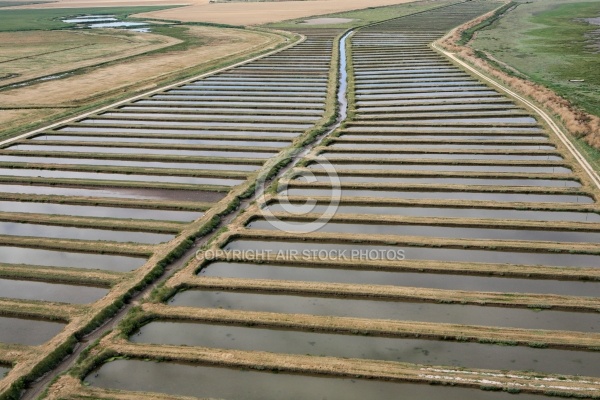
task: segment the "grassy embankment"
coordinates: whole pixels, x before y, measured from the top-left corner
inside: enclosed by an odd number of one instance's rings
[[[445,43],[452,46],[452,41],[461,46],[465,45],[474,50],[465,52],[465,48],[454,48],[462,54],[475,59],[475,63],[493,68],[497,71],[494,75],[545,107],[574,137],[574,143],[594,166],[596,170],[600,170],[600,118],[600,72],[597,67],[598,61],[598,35],[593,33],[599,28],[580,19],[600,16],[600,3],[584,1],[567,4],[558,0],[525,2],[515,1],[480,24],[471,24],[462,34],[456,35]],[[583,82],[571,82],[572,79],[583,79]]]

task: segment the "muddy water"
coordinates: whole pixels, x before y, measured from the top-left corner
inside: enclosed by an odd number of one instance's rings
[[[118,208],[94,206],[86,206],[62,204],[0,201],[0,212],[38,213],[44,214],[107,218],[157,220],[187,222],[192,221],[202,216],[203,212],[195,212],[177,211],[146,209],[126,208]]]
[[[386,235],[427,236],[449,238],[465,238],[499,240],[551,241],[552,242],[579,242],[600,243],[600,232],[583,232],[556,231],[545,229],[541,230],[519,229],[507,229],[495,228],[491,229],[481,228],[455,227],[428,225],[403,225],[368,223],[338,223],[330,221],[324,226],[317,230],[318,232],[341,233],[358,233],[363,234]],[[270,222],[263,220],[255,220],[246,226],[251,229],[277,230]],[[292,231],[297,227],[299,231],[305,226],[305,222],[286,221],[287,229]]]
[[[171,155],[186,156],[209,157],[240,158],[255,158],[264,159],[272,157],[276,153],[264,152],[250,152],[199,150],[180,150],[145,148],[111,147],[82,146],[36,145],[16,145],[10,147],[9,150],[24,151],[44,151],[84,153],[124,154],[133,154],[137,155],[144,154]]]
[[[470,262],[529,265],[539,265],[573,267],[600,267],[600,255],[560,253],[542,253],[506,251],[478,250],[469,250],[445,248],[416,247],[384,245],[351,244],[331,243],[315,243],[276,241],[264,241],[240,239],[233,241],[226,245],[226,250],[256,251],[276,255],[280,252],[287,253],[292,260],[296,257],[301,260],[304,255],[313,256],[318,259],[342,259],[346,260],[357,259],[385,259],[415,261],[422,260],[453,262]]]
[[[550,373],[591,376],[598,376],[600,369],[597,353],[591,352],[499,346],[474,343],[462,343],[426,340],[344,335],[297,331],[175,322],[155,321],[145,326],[136,334],[131,337],[131,341],[138,343],[197,346],[216,348],[298,354],[393,361],[430,365],[507,370],[533,370]]]
[[[433,159],[438,160],[442,159],[461,160],[493,160],[524,161],[536,160],[545,161],[562,161],[563,157],[556,155],[543,155],[521,154],[463,154],[441,153],[346,153],[340,152],[326,151],[319,154],[326,157],[330,160],[334,161],[338,158],[345,157],[351,157],[359,160],[362,159]]]
[[[86,304],[94,302],[103,297],[108,293],[108,289],[83,286],[19,280],[4,279],[0,278],[0,296],[6,298],[55,302],[59,302],[79,304]]]
[[[9,372],[11,368],[0,365],[0,379],[1,379]]]
[[[359,170],[397,170],[420,171],[441,171],[486,172],[501,172],[546,173],[568,173],[572,172],[569,168],[558,166],[515,166],[493,165],[446,165],[442,164],[438,165],[414,164],[374,164],[369,163],[359,164],[350,164],[335,162],[334,163],[338,169]],[[318,164],[309,164],[309,168],[319,168]]]
[[[90,142],[103,142],[140,143],[184,144],[197,145],[226,145],[262,147],[274,147],[279,148],[288,146],[290,142],[247,141],[239,140],[214,140],[192,139],[179,139],[139,138],[117,137],[103,137],[81,136],[42,135],[34,138],[31,140],[38,141],[50,140],[55,141],[67,141]]]
[[[27,264],[43,266],[68,267],[88,269],[96,269],[120,272],[128,272],[140,267],[147,261],[143,258],[97,254],[78,253],[62,251],[55,251],[16,247],[0,246],[1,262],[15,264]]]
[[[274,373],[162,362],[160,363],[136,360],[117,360],[103,365],[85,378],[85,382],[97,387],[134,391],[155,392],[186,396],[220,398],[246,400],[298,400],[313,399],[346,400],[356,399],[387,400],[399,398],[415,400],[427,400],[434,399],[455,400],[475,399],[482,400],[514,400],[515,396],[506,393],[460,388],[344,378],[333,378]],[[517,400],[545,400],[547,397],[520,394]]]
[[[34,346],[42,344],[49,340],[62,330],[65,324],[61,323],[39,320],[4,317],[0,317],[0,342],[10,344],[18,344]]]
[[[63,187],[43,186],[11,185],[0,184],[0,192],[42,195],[72,196],[95,197],[123,198],[136,199],[151,199],[160,200],[164,199],[171,200],[216,202],[225,196],[226,193],[202,191],[176,190],[149,189],[137,188],[121,188],[99,189],[92,188],[84,189]]]
[[[590,197],[582,195],[552,194],[505,193],[453,192],[440,192],[384,191],[343,189],[342,192],[342,197],[357,197],[390,198],[425,199],[437,199],[483,201],[514,202],[560,202],[586,204],[594,203],[594,200]],[[292,188],[287,191],[289,196],[331,196],[331,190],[326,189]]]
[[[0,161],[4,162],[27,163],[52,164],[85,165],[114,166],[118,166],[138,168],[160,168],[179,169],[202,170],[250,171],[255,171],[261,168],[261,165],[218,163],[196,163],[174,162],[133,161],[121,160],[110,160],[87,158],[68,158],[46,157],[8,156],[0,156]]]
[[[403,286],[455,290],[510,293],[533,293],[596,297],[600,294],[600,282],[588,282],[545,280],[457,275],[453,275],[426,273],[393,272],[374,270],[365,270],[328,268],[314,264],[310,267],[291,266],[272,264],[236,263],[231,262],[214,262],[204,267],[200,272],[199,276],[251,279],[261,279],[362,284]]]
[[[600,223],[600,215],[596,213],[585,212],[553,211],[526,210],[506,209],[466,208],[434,207],[413,207],[391,206],[376,206],[345,205],[343,204],[337,207],[337,214],[371,214],[422,217],[463,218],[532,220],[545,221],[566,221]],[[286,211],[282,205],[277,203],[268,206],[272,212],[284,212]],[[328,205],[315,205],[311,212],[318,213],[324,213],[327,209]]]
[[[58,226],[31,224],[25,223],[0,222],[0,235],[22,236],[52,238],[105,241],[126,242],[131,242],[149,244],[155,244],[167,242],[173,238],[174,234],[161,234],[145,232],[138,232],[82,228]]]
[[[131,128],[127,128],[113,127],[115,128],[101,127],[74,126],[67,127],[57,130],[59,132],[76,132],[109,133],[144,134],[152,134],[156,135],[173,134],[198,135],[200,138],[202,135],[219,136],[236,136],[259,137],[278,137],[293,138],[297,136],[297,133],[291,132],[283,132],[267,131],[269,132],[253,131],[219,130],[172,129]]]
[[[338,177],[341,183],[397,183],[420,184],[449,185],[482,185],[487,186],[491,185],[498,186],[533,186],[556,187],[581,187],[579,182],[572,180],[545,179],[506,179],[484,178],[465,178],[443,177],[434,178],[426,177],[384,177],[362,176],[353,176],[343,175]],[[328,176],[319,175],[314,177],[317,182],[332,182]],[[304,176],[298,176],[297,180],[302,181],[307,179]]]
[[[114,181],[161,183],[173,183],[199,185],[236,186],[245,181],[241,179],[224,178],[189,177],[179,176],[141,175],[129,174],[107,173],[52,170],[24,169],[16,169],[0,168],[0,175],[9,176],[25,177],[59,179],[72,179],[91,180]]]
[[[171,299],[170,304],[178,306],[227,309],[251,311],[348,317],[374,319],[383,319],[486,326],[508,327],[530,329],[564,330],[590,332],[600,332],[600,314],[526,309],[446,304],[416,303],[317,297],[270,294],[244,293],[188,290],[177,294]]]

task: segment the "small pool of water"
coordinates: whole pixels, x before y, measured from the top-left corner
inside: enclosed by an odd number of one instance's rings
[[[21,318],[5,317],[0,316],[0,342],[10,344],[18,344],[32,346],[40,345],[48,341],[62,330],[65,324],[61,322],[54,322],[42,320],[26,319]]]
[[[67,19],[62,20],[62,22],[69,23],[93,23],[102,22],[117,21],[118,19],[113,15],[87,15],[85,16],[75,17]]]
[[[0,278],[0,297],[25,300],[30,300],[79,304],[87,304],[92,303],[108,294],[108,289],[76,285],[52,283],[33,281],[5,279]]]
[[[138,27],[147,26],[148,24],[149,23],[136,22],[132,22],[118,21],[116,22],[109,22],[95,23],[89,24],[90,29],[91,28],[121,28]]]

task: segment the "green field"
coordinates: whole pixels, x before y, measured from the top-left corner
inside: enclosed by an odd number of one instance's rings
[[[446,5],[456,3],[458,0],[440,0],[436,1],[430,0],[425,0],[412,3],[402,4],[393,6],[371,7],[365,9],[317,16],[313,18],[346,18],[354,20],[346,23],[336,24],[308,25],[301,23],[310,18],[304,18],[285,21],[268,25],[266,26],[279,29],[304,27],[313,28],[351,28],[406,15],[411,14]]]
[[[0,14],[0,32],[35,30],[51,30],[69,28],[75,25],[64,23],[61,20],[67,17],[82,15],[98,15],[107,14],[116,15],[117,18],[124,19],[133,14],[148,12],[172,8],[178,6],[154,6],[152,7],[121,7],[99,8],[79,8],[57,9],[17,9],[3,10]],[[0,2],[0,6],[4,3]]]
[[[48,1],[0,1],[0,8],[3,7],[9,7],[26,5],[35,4],[40,4],[50,2]]]
[[[566,3],[562,0],[534,0],[526,3],[521,1],[517,8],[507,14],[488,28],[478,32],[469,46],[487,53],[500,62],[508,65],[536,82],[552,89],[568,100],[590,113],[600,116],[600,39],[600,34],[596,33],[595,39],[589,36],[595,31],[600,31],[600,26],[590,24],[579,19],[600,17],[600,1],[582,1]],[[583,79],[585,82],[570,82],[571,79]]]

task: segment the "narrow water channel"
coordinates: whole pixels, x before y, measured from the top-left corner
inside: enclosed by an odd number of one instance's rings
[[[594,297],[598,297],[600,293],[600,282],[580,281],[562,281],[550,279],[528,279],[427,273],[395,272],[369,269],[365,267],[354,269],[329,268],[316,262],[306,266],[270,264],[240,263],[223,261],[210,263],[202,268],[198,276],[249,279],[260,279],[339,283],[377,285],[390,285],[402,287],[419,287],[452,290],[510,293],[531,293]]]
[[[288,314],[303,314],[359,318],[425,322],[532,329],[557,330],[588,332],[600,332],[600,314],[576,312],[483,306],[455,304],[424,303],[344,298],[274,294],[188,290],[177,294],[170,300],[169,305],[183,306],[281,313]]]
[[[600,373],[600,365],[597,353],[593,352],[533,348],[518,346],[503,346],[486,344],[431,340],[346,335],[278,329],[254,328],[253,327],[154,321],[141,328],[130,340],[137,343],[195,346],[239,350],[264,351],[274,353],[303,354],[314,356],[325,356],[403,362],[430,365],[488,369],[513,370],[534,370],[542,372],[573,375],[596,376]]]

